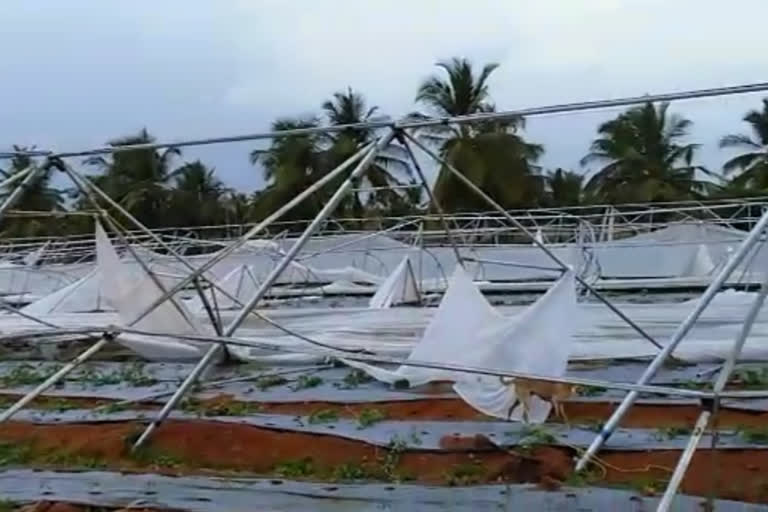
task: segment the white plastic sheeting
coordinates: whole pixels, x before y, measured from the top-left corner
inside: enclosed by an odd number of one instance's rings
[[[164,294],[164,290],[145,271],[139,279],[135,279],[122,263],[101,226],[97,222],[96,231],[97,265],[100,273],[107,278],[101,280],[101,294],[117,310],[121,325],[129,325]],[[198,359],[208,344],[191,341],[182,341],[135,334],[121,334],[116,340],[149,360],[177,360]],[[177,300],[168,300],[161,304],[140,320],[132,325],[137,330],[152,332],[178,334],[198,334],[204,332],[195,317]]]
[[[561,377],[565,371],[571,347],[571,337],[576,315],[576,293],[573,273],[569,271],[542,297],[517,317],[505,318],[489,304],[462,268],[457,267],[437,312],[407,360],[446,365],[456,365],[502,371],[514,371]],[[404,379],[414,386],[437,380],[455,381],[455,390],[473,407],[492,416],[507,418],[516,400],[513,388],[492,377],[470,377],[465,373],[403,365],[394,371],[355,361],[344,361],[366,372],[378,380],[391,383]],[[535,402],[528,420],[535,422],[544,421],[549,412],[549,404]],[[513,411],[512,418],[519,418],[521,411]]]
[[[415,275],[408,256],[405,256],[398,266],[380,286],[369,302],[369,307],[374,308],[387,308],[399,304],[411,304],[420,302],[420,294]]]
[[[743,231],[694,222],[684,222],[616,241],[600,242],[583,247],[577,244],[554,244],[547,246],[559,258],[574,268],[580,268],[587,254],[604,277],[595,284],[599,289],[664,288],[707,285],[715,268],[719,267],[745,236]],[[356,234],[313,237],[275,283],[284,289],[275,288],[275,295],[295,296],[304,293],[370,293],[408,257],[421,290],[443,291],[446,287],[448,272],[457,262],[451,247],[417,247],[408,245],[383,234]],[[529,244],[502,244],[461,247],[460,251],[466,257],[480,260],[467,263],[466,270],[475,281],[487,281],[493,285],[529,285],[534,289],[543,289],[560,276],[558,268],[542,250]],[[0,293],[15,295],[26,294],[27,302],[54,292],[91,272],[94,264],[44,265],[38,268],[10,264],[0,267]],[[284,249],[293,244],[293,239],[255,240],[247,243],[215,265],[207,275],[220,281],[245,265],[257,283],[262,281],[284,255]],[[744,279],[755,282],[768,266],[768,253],[761,244],[749,254],[734,276],[734,280]],[[186,274],[189,270],[174,258],[135,246],[140,257],[154,269],[171,274]],[[218,253],[186,257],[193,267],[197,267],[207,262]],[[123,262],[133,270],[138,264],[129,258]],[[334,282],[328,290],[315,289]],[[309,289],[304,292],[297,288],[303,285]],[[343,286],[350,282],[357,286]]]
[[[95,267],[89,274],[57,291],[43,297],[23,308],[22,312],[38,317],[58,313],[70,313],[93,312],[112,309],[101,295],[101,272]]]
[[[700,223],[687,222],[670,225],[661,229],[612,242],[595,244],[592,249],[597,257],[601,270],[601,276],[609,278],[664,278],[708,276],[746,236],[746,232]]]
[[[687,270],[685,275],[690,276],[708,276],[713,272],[716,266],[711,257],[710,252],[707,246],[703,244],[699,244],[697,247],[694,255]]]
[[[52,293],[78,279],[54,268],[30,267],[8,263],[0,267],[0,294],[7,296],[14,295],[19,302],[31,302]]]
[[[205,291],[208,301],[212,306],[215,305],[220,309],[239,309],[241,304],[246,303],[255,293],[258,287],[258,283],[249,266],[247,265],[241,265],[233,270],[226,276],[216,284],[216,289]],[[199,297],[195,295],[190,302],[192,311],[204,311],[204,306]],[[229,296],[222,292],[223,289]]]

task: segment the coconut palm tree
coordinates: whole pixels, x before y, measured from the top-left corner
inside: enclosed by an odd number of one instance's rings
[[[582,165],[597,162],[604,164],[588,181],[585,188],[586,192],[598,200],[611,203],[683,200],[701,197],[714,187],[715,183],[697,179],[697,171],[712,176],[706,169],[693,163],[698,144],[683,143],[693,122],[680,116],[668,113],[669,103],[662,103],[656,106],[649,102],[641,106],[631,108],[614,119],[601,124],[598,129],[598,136],[591,144],[590,151],[582,160]]]
[[[171,193],[171,217],[175,226],[194,226],[219,224],[225,221],[224,205],[222,199],[227,190],[223,183],[215,175],[215,170],[204,165],[200,160],[184,164],[173,172],[175,185]]]
[[[583,199],[583,187],[584,175],[579,173],[559,168],[548,172],[545,178],[549,202],[553,206],[577,206],[581,204]]]
[[[768,97],[762,100],[762,110],[751,110],[742,119],[749,124],[752,134],[733,134],[724,136],[720,142],[720,148],[735,148],[747,150],[746,152],[732,158],[725,163],[723,169],[725,175],[735,175],[732,180],[732,185],[737,189],[761,191],[768,190]]]
[[[364,216],[366,208],[382,208],[387,209],[402,202],[404,195],[398,187],[403,185],[413,177],[408,157],[403,148],[393,143],[380,152],[361,178],[354,181],[354,187],[361,190],[346,197],[339,206],[339,214],[359,218]],[[379,109],[378,105],[369,107],[363,95],[349,87],[345,90],[334,93],[332,98],[323,103],[322,107],[329,126],[366,123],[374,120],[374,115]],[[329,144],[326,161],[328,171],[350,157],[363,146],[373,141],[377,133],[371,128],[350,128],[328,134]],[[328,189],[335,189],[349,173],[345,173],[329,185]]]
[[[142,222],[150,226],[158,226],[164,224],[164,214],[167,209],[170,185],[174,176],[172,166],[173,159],[182,155],[179,149],[171,147],[160,151],[145,148],[125,150],[116,152],[109,157],[93,157],[86,159],[84,163],[98,169],[103,174],[94,177],[94,181],[108,194]],[[151,143],[156,140],[143,128],[138,134],[111,140],[107,143],[113,147]]]
[[[373,141],[376,135],[375,130],[361,127],[344,129],[327,133],[311,133],[274,139],[268,150],[254,150],[251,154],[251,162],[262,166],[266,187],[257,197],[254,214],[256,218],[263,218],[328,173],[359,150],[361,146]],[[410,168],[403,156],[401,148],[393,144],[380,153],[363,175],[354,182],[354,188],[358,190],[344,198],[337,209],[336,216],[361,218],[365,215],[366,207],[380,206],[402,200],[402,193],[395,187],[403,183],[402,178],[410,178]],[[272,125],[272,131],[281,131],[326,126],[336,126],[369,122],[378,108],[366,106],[365,97],[349,88],[334,94],[332,98],[321,105],[325,118],[285,118],[276,120]],[[350,175],[352,168],[341,174],[286,215],[286,220],[311,219],[318,212],[341,183]]]
[[[513,117],[485,123],[433,126],[421,132],[420,137],[439,146],[440,155],[504,207],[535,205],[543,192],[543,182],[534,163],[543,153],[543,146],[526,142],[517,132],[525,126],[523,118]],[[490,98],[488,81],[498,64],[486,64],[477,74],[468,59],[454,58],[449,61],[438,62],[437,66],[446,76],[431,76],[420,85],[415,100],[426,108],[426,113],[411,114],[415,118],[459,116],[496,111]],[[441,168],[434,189],[436,197],[446,210],[470,210],[487,209],[488,205],[474,196],[445,168]]]
[[[323,135],[311,133],[309,134],[274,138],[268,150],[253,150],[250,154],[251,164],[261,164],[264,179],[267,185],[254,199],[254,216],[259,219],[264,218],[322,177],[325,167],[325,154],[322,147],[328,144]],[[323,201],[319,194],[314,194],[283,216],[285,220],[295,220],[312,218],[322,207]],[[319,120],[312,118],[281,118],[273,122],[271,127],[274,132],[315,127],[319,126]]]
[[[225,220],[225,224],[233,224],[240,225],[249,222],[251,219],[254,201],[246,194],[237,192],[233,190],[229,190],[224,196],[223,201]]]

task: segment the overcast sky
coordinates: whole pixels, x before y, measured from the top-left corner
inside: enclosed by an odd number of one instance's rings
[[[130,0],[6,0],[0,4],[0,151],[15,143],[62,150],[97,146],[114,137],[135,132],[145,126],[162,141],[265,131],[274,117],[318,112],[321,102],[335,91],[352,85],[390,116],[398,117],[414,109],[413,100],[418,83],[432,73],[434,61],[464,55],[478,64],[497,61],[501,66],[489,81],[494,101],[503,109],[768,81],[767,0],[647,0],[381,0]],[[616,110],[529,119],[528,138],[546,145],[543,165],[577,168],[599,123],[616,114]],[[695,122],[690,141],[702,143],[701,163],[717,169],[726,155],[715,147],[723,133],[746,130],[740,119],[746,111],[759,106],[760,95],[681,102],[672,107]],[[185,150],[185,159],[200,157],[215,167],[227,184],[247,192],[262,185],[260,171],[248,164],[247,154],[254,143]]]

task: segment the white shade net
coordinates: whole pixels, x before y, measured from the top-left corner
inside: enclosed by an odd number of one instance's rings
[[[577,307],[573,272],[569,271],[543,296],[519,315],[511,318],[504,317],[489,304],[463,269],[457,266],[437,312],[408,357],[409,361],[445,365],[451,365],[552,376],[563,376],[571,349],[571,336],[574,330]],[[414,386],[437,380],[454,381],[457,393],[472,406],[489,415],[506,418],[516,400],[513,389],[494,377],[480,377],[454,371],[415,367],[404,365],[393,371],[354,361],[344,361],[352,366],[365,371],[378,380],[393,383],[404,379]],[[535,404],[528,419],[535,422],[544,420],[549,411],[549,404]],[[519,417],[519,411],[515,411],[511,417]]]

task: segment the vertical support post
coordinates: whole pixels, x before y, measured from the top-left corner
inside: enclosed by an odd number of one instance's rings
[[[391,141],[396,133],[391,128],[364,157],[337,190],[277,265],[263,281],[253,296],[245,305],[224,331],[224,336],[232,336],[252,310],[317,229],[333,212],[352,186],[353,182],[363,174],[373,161],[377,153],[387,146]],[[133,446],[133,450],[138,449],[152,433],[167,417],[183,396],[212,361],[219,351],[223,349],[223,343],[217,343],[212,345],[160,412],[157,418],[151,422]]]

